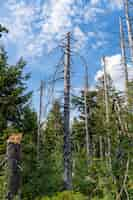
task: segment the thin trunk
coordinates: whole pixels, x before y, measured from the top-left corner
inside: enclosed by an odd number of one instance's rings
[[[64,73],[64,186],[66,190],[71,190],[72,188],[72,169],[71,152],[71,140],[70,123],[70,33],[67,33],[67,43],[65,52],[65,56]]]
[[[124,5],[125,13],[127,28],[128,32],[128,36],[130,51],[131,57],[132,63],[133,61],[133,37],[132,26],[130,17],[129,12],[129,1],[128,0],[124,0]]]
[[[129,200],[129,194],[128,193],[126,184],[128,179],[129,168],[130,162],[130,158],[128,154],[128,157],[126,165],[126,170],[124,176],[123,184],[122,185],[119,193],[117,194],[116,199],[117,200],[121,200],[123,192],[125,191],[127,198],[127,200]]]
[[[109,103],[108,88],[108,81],[107,77],[106,64],[106,59],[107,58],[103,57],[103,63],[104,77],[104,86],[105,98],[105,102],[106,116],[107,133],[107,140],[108,148],[107,155],[108,153],[109,166],[111,166],[111,144],[109,130],[109,119],[110,121],[109,116]]]
[[[39,111],[38,124],[37,139],[37,160],[39,160],[40,156],[40,148],[41,134],[41,123],[42,117],[43,103],[44,88],[44,81],[41,81],[40,88],[40,100]]]
[[[126,101],[128,104],[128,72],[126,60],[126,56],[125,43],[125,38],[123,28],[122,20],[120,17],[120,39],[121,47],[122,61],[122,65],[124,69],[124,73],[125,83],[125,93]]]
[[[103,62],[104,76],[104,89],[105,101],[106,115],[106,121],[108,125],[109,122],[109,105],[108,90],[108,81],[106,67],[106,59],[107,58],[103,57]]]
[[[92,148],[91,139],[89,131],[89,123],[90,115],[89,117],[90,113],[90,109],[88,105],[87,98],[88,93],[89,89],[88,78],[88,67],[89,66],[85,65],[85,82],[84,95],[84,99],[85,115],[85,122],[86,138],[86,147],[87,159],[88,163],[91,163],[92,157]]]
[[[99,141],[100,153],[100,157],[102,161],[103,158],[103,140],[102,136],[99,136]]]
[[[116,99],[115,101],[115,110],[117,117],[119,126],[120,126],[121,131],[123,135],[128,135],[128,129],[126,129],[126,124],[123,123],[124,119],[123,121],[121,113],[121,108],[119,103]]]
[[[93,157],[97,156],[96,155],[96,143],[95,134],[92,139],[93,141]]]

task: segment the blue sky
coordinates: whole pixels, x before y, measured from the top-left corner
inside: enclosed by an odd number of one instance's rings
[[[109,64],[109,71],[113,74],[114,82],[118,80],[118,72],[114,69],[116,65],[120,65],[120,61],[119,32],[119,16],[123,16],[123,11],[122,0],[44,0],[5,0],[7,1],[0,0],[1,7],[0,8],[0,22],[9,29],[9,34],[4,37],[0,42],[4,44],[9,56],[9,63],[15,63],[22,55],[27,62],[27,66],[26,71],[31,71],[31,78],[28,84],[29,88],[34,91],[33,104],[36,109],[38,106],[38,94],[37,89],[39,88],[40,80],[43,79],[47,80],[50,74],[54,73],[55,68],[54,67],[59,60],[61,55],[60,50],[52,50],[59,45],[67,32],[70,31],[75,42],[73,40],[73,50],[76,51],[86,58],[89,68],[89,73],[90,85],[93,86],[98,76],[102,73],[101,68],[101,56],[106,55],[109,57],[110,63],[114,63],[114,66]],[[83,87],[83,71],[84,73],[82,62],[76,54],[73,58],[72,73],[73,71],[72,90],[75,91]],[[57,86],[59,90],[63,86],[63,82],[60,82]],[[119,87],[121,87],[119,82]]]

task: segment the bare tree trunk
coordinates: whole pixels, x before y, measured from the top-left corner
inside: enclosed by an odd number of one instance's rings
[[[87,159],[88,163],[91,163],[92,159],[92,150],[91,137],[89,131],[89,123],[90,115],[89,117],[90,113],[90,109],[88,105],[87,98],[88,93],[89,89],[88,78],[88,67],[89,66],[85,65],[85,82],[84,95],[84,99],[85,115],[85,122],[86,138],[86,147]]]
[[[93,135],[92,139],[93,143],[93,157],[97,156],[96,155],[96,141],[95,137],[97,136]]]
[[[123,123],[124,120],[122,120],[121,109],[120,105],[117,99],[116,99],[114,103],[115,103],[114,109],[115,109],[116,114],[119,126],[120,126],[121,132],[123,135],[128,135],[128,129],[126,128],[126,124]]]
[[[67,43],[65,52],[65,56],[64,73],[64,186],[66,190],[71,190],[72,188],[72,168],[71,151],[71,140],[70,123],[70,33],[67,33]]]
[[[41,133],[41,126],[42,114],[43,102],[44,88],[44,81],[41,81],[40,88],[40,102],[39,111],[38,124],[37,139],[37,160],[39,160],[40,156],[40,147]]]
[[[121,47],[122,61],[122,65],[124,69],[124,73],[125,83],[125,93],[126,101],[128,104],[128,72],[126,60],[126,56],[125,45],[125,38],[123,28],[122,20],[120,17],[120,39]]]
[[[127,189],[126,183],[128,179],[128,175],[130,162],[129,154],[128,157],[126,165],[126,170],[124,176],[123,183],[121,187],[120,192],[117,194],[116,199],[117,200],[121,200],[122,193],[125,191],[127,198],[127,200],[129,200],[129,195]]]
[[[105,97],[105,101],[106,115],[106,120],[108,124],[109,122],[109,106],[108,91],[108,82],[107,78],[106,63],[106,59],[107,58],[103,57],[103,61],[104,75],[104,87]]]
[[[100,152],[100,157],[102,161],[103,158],[103,140],[102,136],[99,136],[99,140]]]
[[[7,153],[8,169],[8,188],[7,199],[9,200],[13,200],[13,199],[18,193],[20,189],[21,185],[21,174],[20,170],[21,154],[21,145],[19,144],[17,144],[10,142],[7,145]]]
[[[109,130],[109,126],[108,128],[109,124],[109,103],[108,88],[107,74],[106,67],[106,59],[107,58],[103,57],[103,62],[104,76],[104,86],[105,98],[105,102],[106,116],[107,131],[107,139],[108,149],[108,153],[107,151],[109,162],[109,166],[111,166],[111,144]]]
[[[124,0],[124,4],[125,14],[127,27],[128,33],[129,47],[130,47],[131,59],[133,63],[133,35],[131,21],[129,14],[129,1],[128,0]]]

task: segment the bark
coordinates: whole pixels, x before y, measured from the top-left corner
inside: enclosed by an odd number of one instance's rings
[[[126,60],[126,56],[125,43],[125,37],[123,29],[122,19],[120,17],[120,34],[121,48],[122,61],[122,65],[124,69],[124,73],[125,83],[125,93],[126,101],[128,104],[128,72]]]
[[[124,0],[124,5],[125,13],[127,28],[128,32],[128,36],[130,51],[131,57],[132,63],[133,61],[133,35],[132,28],[131,19],[129,13],[129,1],[128,0]]]
[[[108,80],[107,78],[108,74],[107,76],[106,65],[106,57],[103,57],[103,62],[104,78],[104,84],[105,100],[105,106],[106,116],[107,132],[107,145],[108,143],[107,148],[108,146],[107,155],[108,153],[107,157],[108,155],[109,166],[111,169],[111,143],[109,131],[109,122],[110,118],[109,113],[109,101],[108,86]]]
[[[68,33],[67,36],[67,44],[65,52],[65,57],[64,74],[64,186],[66,190],[71,190],[72,188],[72,170],[71,153],[71,140],[70,123],[70,33]]]
[[[7,154],[8,170],[8,189],[7,198],[8,200],[12,200],[14,197],[18,192],[20,188],[21,180],[20,166],[21,156],[21,146],[20,144],[8,143],[7,148]]]

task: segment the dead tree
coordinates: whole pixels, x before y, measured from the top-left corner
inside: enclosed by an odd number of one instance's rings
[[[71,190],[72,188],[72,171],[71,154],[71,140],[70,123],[70,47],[70,33],[67,33],[67,42],[65,51],[65,55],[64,72],[64,186],[66,190]]]
[[[7,200],[13,200],[18,193],[20,189],[21,185],[21,169],[20,165],[21,161],[21,144],[20,144],[22,136],[20,135],[14,135],[10,136],[7,142],[7,154],[8,172],[8,185]]]
[[[122,61],[122,65],[124,69],[124,73],[125,85],[125,92],[126,102],[128,102],[128,72],[126,60],[126,56],[125,43],[125,37],[123,29],[123,25],[121,17],[119,20],[120,22],[120,39],[121,49]]]
[[[43,103],[44,88],[44,81],[41,81],[40,88],[40,104],[39,109],[38,124],[37,139],[37,160],[39,160],[40,156],[40,148],[41,134],[41,123],[42,117]]]
[[[101,161],[103,158],[103,137],[101,136],[99,136],[99,143],[100,155]]]
[[[108,78],[106,67],[106,57],[103,57],[103,63],[104,79],[104,87],[105,103],[106,117],[107,133],[107,138],[108,150],[107,155],[108,153],[109,164],[111,167],[111,144],[109,130],[109,119],[110,121],[109,114],[109,101],[108,86],[108,81],[107,76]]]
[[[87,98],[89,90],[88,77],[88,67],[85,62],[85,81],[84,96],[84,100],[85,116],[85,122],[86,138],[86,147],[87,159],[88,163],[91,163],[92,155],[92,147],[91,140],[91,136],[89,132],[89,127],[90,111],[90,107],[89,109]]]
[[[129,137],[128,133],[128,129],[127,129],[125,121],[122,116],[122,110],[119,99],[118,98],[114,98],[116,99],[113,99],[113,103],[114,111],[116,114],[117,122],[119,129],[119,130],[121,134],[122,135],[126,135],[124,136],[128,135]]]
[[[131,57],[132,63],[133,61],[133,37],[132,26],[130,17],[129,12],[129,0],[124,0],[124,6],[126,21],[128,34],[128,38],[130,50]]]

